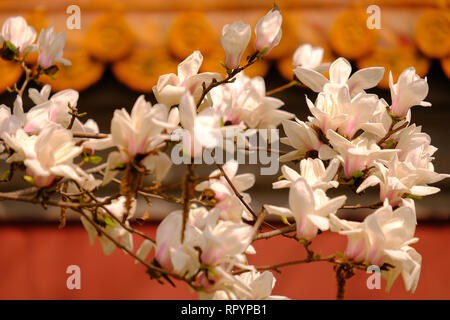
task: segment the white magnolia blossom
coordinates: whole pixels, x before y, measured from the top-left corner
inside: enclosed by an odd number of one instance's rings
[[[58,34],[54,32],[53,26],[50,26],[47,30],[42,29],[38,39],[39,54],[38,59],[38,63],[41,67],[45,69],[51,66],[54,62],[58,62],[62,63],[67,66],[72,65],[70,61],[62,57],[63,55],[63,49],[65,45],[66,36],[64,31]]]
[[[386,165],[376,162],[374,163],[375,167],[373,174],[366,178],[362,184],[358,187],[357,192],[360,192],[371,186],[380,185],[380,200],[383,201],[387,199],[391,205],[397,205],[401,200],[402,196],[406,195],[419,196],[426,196],[440,192],[440,188],[427,185],[438,182],[445,178],[450,177],[450,174],[441,174],[434,172],[434,168],[417,168],[412,163],[407,161],[403,162],[399,161],[397,156]],[[416,149],[418,153],[421,149]]]
[[[246,24],[241,21],[238,21],[231,24],[228,24],[223,27],[221,41],[222,46],[225,51],[225,59],[224,63],[227,68],[231,69],[235,69],[239,67],[242,55],[246,49],[250,40],[251,36],[251,29],[250,25]]]
[[[221,171],[217,169],[209,175],[210,179],[197,184],[196,189],[198,191],[203,191],[207,189],[214,191],[214,196],[217,201],[216,207],[220,210],[222,219],[231,220],[235,222],[241,222],[243,213],[245,219],[252,219],[252,216],[247,212],[227,181],[223,175],[221,175]],[[223,165],[223,169],[228,178],[230,179],[233,185],[247,203],[251,203],[251,198],[249,194],[244,192],[253,186],[255,182],[255,178],[254,174],[248,173],[237,175],[238,165],[237,160],[231,160]]]
[[[388,161],[393,158],[394,154],[399,151],[395,149],[381,149],[374,140],[369,139],[365,136],[361,136],[355,139],[350,141],[332,130],[328,130],[327,137],[330,143],[333,147],[333,151],[329,150],[323,152],[321,158],[324,159],[336,157],[341,161],[345,178],[350,179],[356,171],[363,171],[372,166],[375,160],[379,159]],[[333,152],[337,152],[333,156]]]
[[[197,112],[197,110],[193,96],[187,91],[182,97],[179,104],[179,118],[183,129],[174,131],[173,138],[179,137],[182,141],[183,153],[192,157],[201,157],[203,153],[204,148],[214,148],[221,143],[223,137],[222,132],[226,129],[221,127],[220,116],[210,107],[204,108],[201,112]]]
[[[109,154],[107,162],[108,165],[104,177],[104,184],[110,182],[118,172],[115,168],[119,165],[130,162],[137,156],[142,156],[140,163],[153,172],[156,180],[161,181],[165,176],[170,168],[172,163],[168,155],[158,150],[159,146],[163,141],[169,138],[161,132],[166,128],[174,128],[176,124],[168,122],[169,113],[166,105],[158,104],[152,106],[142,95],[136,100],[130,115],[125,109],[115,110],[111,125],[111,133],[107,138],[101,139],[92,139],[84,143],[83,147],[97,150],[101,150],[109,148],[113,146],[117,147],[119,151],[114,151]]]
[[[111,213],[121,222],[126,215],[126,221],[122,223],[127,227],[130,227],[129,221],[134,215],[136,208],[136,200],[132,199],[132,205],[129,212],[125,207],[126,198],[122,196],[117,199],[112,200],[111,204],[105,205],[105,208],[100,208],[96,218],[94,216],[91,211],[85,211],[85,213],[90,220],[96,221],[101,219],[103,222],[101,227],[97,222],[97,227],[102,229],[105,233],[129,250],[133,250],[133,238],[130,232],[123,227],[120,223],[110,216]],[[82,215],[81,221],[89,236],[90,243],[92,246],[98,235],[104,254],[109,255],[113,253],[116,247],[116,244],[103,234],[99,234],[96,227],[86,218]],[[100,198],[97,200],[101,201],[105,199]]]
[[[282,124],[287,137],[281,138],[280,141],[284,144],[291,146],[297,150],[287,152],[289,153],[283,155],[279,158],[281,162],[283,162],[300,159],[305,157],[307,153],[311,151],[315,151],[319,152],[323,149],[324,145],[320,140],[316,131],[312,127],[310,123],[306,123],[297,119],[294,121],[283,121]]]
[[[264,80],[262,77],[249,78],[243,74],[238,74],[235,82],[211,89],[210,95],[212,102],[212,107],[216,113],[220,114],[224,123],[228,124],[239,125],[243,124],[251,128],[275,128],[284,120],[294,118],[293,114],[283,110],[278,109],[285,104],[279,99],[266,96],[266,88]]]
[[[300,161],[300,174],[296,171],[285,165],[283,165],[281,169],[284,179],[273,183],[273,189],[287,188],[291,186],[298,178],[303,177],[313,189],[321,189],[325,191],[331,188],[337,188],[340,183],[334,180],[335,177],[340,164],[339,160],[336,158],[332,159],[326,170],[322,160],[318,159],[307,158]]]
[[[276,280],[272,273],[268,271],[262,273],[252,270],[239,275],[235,276],[233,280],[228,283],[222,283],[220,289],[212,292],[213,293],[199,293],[199,298],[205,300],[205,299],[212,300],[288,300],[285,296],[272,295],[272,291],[275,285]],[[238,283],[245,286],[247,290],[242,290],[235,284]]]
[[[224,270],[219,265],[226,265],[231,269],[238,260],[235,258],[245,252],[249,246],[253,236],[253,230],[248,224],[219,220],[219,211],[214,209],[206,214],[205,209],[195,210],[194,218],[189,218],[184,231],[184,238],[181,242],[182,222],[182,211],[175,211],[168,215],[161,223],[158,228],[156,238],[155,258],[162,267],[168,270],[173,270],[177,273],[183,275],[185,274],[192,275],[196,273],[200,267],[200,261],[204,264]]]
[[[415,71],[415,68],[411,67],[404,70],[400,75],[396,84],[394,84],[392,73],[389,74],[389,84],[391,95],[392,104],[390,107],[391,112],[398,117],[405,117],[412,106],[419,105],[425,107],[430,107],[431,103],[422,100],[428,95],[428,87],[427,78],[422,79]]]
[[[219,216],[219,212],[215,211],[211,213],[211,217],[204,230],[203,235],[203,241],[201,245],[202,253],[200,258],[203,263],[212,266],[230,262],[234,256],[244,253],[249,246],[252,240],[254,232],[250,225],[243,223],[237,223],[230,221],[218,220]]]
[[[73,159],[81,153],[82,148],[75,146],[73,141],[71,131],[55,125],[45,127],[38,135],[30,136],[21,129],[17,130],[15,134],[3,133],[1,137],[9,147],[11,147],[16,152],[6,161],[11,162],[23,162],[27,168],[27,174],[32,178],[34,183],[40,187],[50,186],[57,177],[62,177],[74,180],[82,184],[92,185],[90,180],[94,180],[92,176],[87,174],[77,166],[73,164]]]
[[[33,27],[29,26],[24,18],[20,16],[15,17],[10,17],[4,22],[0,36],[0,44],[4,45],[4,41],[8,41],[14,45],[17,50],[21,53],[28,52],[35,50],[35,45],[33,45],[36,38],[36,33]]]
[[[196,273],[200,266],[199,257],[199,252],[194,248],[200,245],[202,241],[201,237],[203,232],[189,223],[187,225],[184,234],[185,236],[183,244],[181,241],[182,223],[182,215],[181,211],[174,211],[167,216],[160,224],[158,227],[156,237],[155,258],[162,267],[168,270],[173,270],[177,273],[183,275],[191,276]]]
[[[339,220],[335,215],[331,215],[331,229],[340,233],[348,237],[348,245],[345,255],[357,261],[367,261],[371,264],[381,266],[385,263],[392,265],[387,271],[383,271],[382,274],[387,280],[386,290],[389,291],[396,278],[401,274],[403,278],[406,290],[414,292],[417,286],[420,274],[422,257],[410,245],[417,242],[420,239],[414,237],[416,225],[416,216],[414,203],[411,199],[403,200],[402,206],[395,210],[385,201],[384,206],[368,216],[362,223],[353,223],[346,221]]]
[[[270,52],[272,48],[279,44],[282,36],[282,28],[281,30],[282,18],[279,8],[275,6],[274,8],[267,13],[264,17],[260,18],[255,27],[255,34],[256,36],[254,46],[256,50],[260,52],[264,50],[266,54]]]
[[[319,230],[324,231],[328,230],[329,226],[328,216],[333,213],[344,204],[346,200],[346,196],[340,196],[332,199],[328,198],[322,189],[313,189],[303,177],[299,177],[290,187],[289,198],[289,208],[285,208],[271,205],[263,205],[268,213],[277,215],[288,218],[293,217],[296,222],[297,237],[308,240],[312,240],[317,234]]]
[[[314,47],[309,44],[301,44],[296,50],[293,55],[293,65],[297,67],[298,66],[309,69],[314,70],[321,73],[327,71],[331,63],[322,63],[324,51],[323,47]]]
[[[312,90],[316,92],[322,91],[325,85],[329,83],[340,85],[346,85],[350,94],[352,97],[364,90],[376,86],[382,78],[384,73],[384,67],[375,67],[360,69],[351,76],[350,76],[352,68],[349,62],[344,58],[339,58],[330,65],[329,72],[330,76],[329,80],[319,72],[305,67],[300,66],[295,68],[294,72],[298,79]]]
[[[44,87],[38,95],[37,91],[32,91],[32,98],[39,103],[33,107],[26,113],[24,113],[21,98],[18,102],[18,106],[14,110],[14,115],[18,117],[21,120],[24,131],[30,133],[37,133],[47,126],[55,123],[59,124],[67,128],[71,121],[72,115],[68,112],[72,111],[69,106],[76,107],[79,95],[77,91],[70,89],[63,90],[54,94],[49,100],[48,98],[50,90],[50,87]],[[77,118],[77,124],[78,125],[79,121]]]
[[[307,97],[307,103],[310,110],[314,117],[308,117],[309,121],[320,129],[325,133],[329,130],[337,130],[342,134],[351,139],[361,129],[369,129],[371,133],[377,129],[382,130],[377,127],[371,130],[370,125],[366,127],[367,124],[372,124],[375,119],[375,114],[379,109],[379,100],[377,96],[372,94],[367,94],[363,92],[358,93],[354,97],[350,97],[348,89],[346,86],[326,84],[327,91],[319,93],[315,105]]]
[[[215,79],[220,82],[222,76],[218,73],[207,72],[203,73],[198,73],[198,72],[203,61],[203,57],[200,51],[194,51],[191,55],[178,65],[178,74],[176,75],[172,73],[160,76],[157,83],[153,88],[153,92],[158,102],[164,104],[168,107],[179,104],[182,96],[188,91],[193,96],[196,101],[200,98],[203,89],[202,86],[203,82],[207,86]]]

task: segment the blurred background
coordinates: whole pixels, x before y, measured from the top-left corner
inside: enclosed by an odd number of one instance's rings
[[[54,92],[69,88],[80,91],[78,109],[97,121],[102,132],[108,133],[113,109],[125,107],[130,111],[138,95],[144,94],[149,101],[156,102],[151,90],[160,75],[176,71],[177,64],[195,50],[200,50],[204,57],[201,71],[224,72],[219,62],[224,59],[220,41],[222,26],[240,19],[252,26],[273,6],[273,1],[259,0],[199,0],[187,2],[183,0],[75,1],[26,0],[21,2],[0,0],[0,24],[10,16],[21,15],[38,31],[53,24],[56,32],[66,31],[67,40],[64,56],[73,62],[71,67],[61,66],[55,81],[43,75],[40,80],[51,85]],[[388,79],[389,69],[395,80],[406,67],[414,66],[420,76],[427,77],[430,89],[426,100],[432,103],[432,109],[416,107],[412,109],[412,120],[431,136],[433,145],[439,148],[434,164],[437,172],[450,174],[450,150],[448,145],[450,70],[450,1],[401,0],[397,1],[295,0],[281,1],[277,2],[283,16],[283,36],[280,44],[263,60],[246,70],[248,76],[265,76],[267,91],[287,83],[293,79],[292,54],[299,45],[306,43],[325,48],[324,62],[330,62],[340,56],[346,57],[356,69],[382,65],[386,70],[385,76],[377,88],[369,90],[390,102]],[[0,203],[0,298],[51,299],[95,298],[100,299],[144,299],[197,298],[181,283],[176,290],[149,280],[141,267],[133,264],[130,258],[119,251],[105,258],[98,242],[90,248],[87,236],[76,215],[72,215],[66,229],[57,229],[60,210],[4,201]],[[377,298],[450,299],[450,259],[448,252],[450,237],[449,181],[445,180],[435,185],[443,191],[416,202],[419,222],[416,235],[422,239],[415,247],[423,256],[422,276],[416,294],[405,293],[400,278],[388,296],[381,290],[368,290],[365,284],[367,275],[360,274],[349,281],[347,298],[364,299]],[[297,299],[334,299],[335,281],[331,265],[289,267],[280,275],[274,293]],[[250,263],[261,264],[284,262],[303,255],[303,249],[293,241],[277,239],[255,244],[259,255],[250,258]],[[271,184],[276,177],[259,175],[258,165],[240,166],[240,172],[254,172],[258,181],[251,190],[253,208],[259,209],[263,203],[286,205],[287,191],[271,191]],[[316,95],[306,88],[295,87],[274,95],[285,102],[283,109],[294,113],[303,121],[308,115],[304,94],[314,101]],[[15,65],[0,60],[0,103],[12,107],[15,96],[5,90],[22,79],[22,70]],[[148,210],[152,222],[137,227],[153,236],[158,221],[175,207],[166,203],[155,201],[149,209],[144,200],[138,207],[137,217]],[[314,240],[314,247],[329,252],[345,250],[345,238],[326,233]],[[66,289],[66,267],[72,264],[80,265],[82,273],[82,290]],[[368,5],[379,5],[381,28],[372,30],[367,28]],[[81,29],[67,29],[66,22],[73,12],[65,10],[72,4],[80,6]],[[349,203],[371,203],[377,201],[378,189],[374,188],[364,197],[350,197]],[[183,166],[173,168],[166,180],[168,184],[175,181],[185,172]],[[26,184],[17,177],[12,184],[0,185],[1,191],[18,189]],[[344,218],[363,219],[367,211],[343,212]],[[197,173],[207,175],[212,169],[200,167]],[[32,107],[31,100],[25,99],[25,108]],[[247,54],[253,53],[251,40]],[[2,164],[1,173],[7,168]]]

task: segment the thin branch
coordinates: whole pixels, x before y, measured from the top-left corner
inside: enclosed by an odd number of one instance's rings
[[[397,121],[392,120],[392,122],[388,131],[384,137],[380,140],[379,140],[377,144],[380,146],[389,139],[392,135],[408,126],[409,122],[406,122],[400,126],[394,129],[393,128],[397,122]]]
[[[109,134],[99,133],[78,132],[77,132],[74,132],[72,133],[74,138],[88,138],[97,139],[101,139],[109,137]]]
[[[181,239],[181,243],[185,242],[184,241],[184,235],[189,217],[190,203],[192,196],[193,192],[192,188],[192,184],[194,181],[194,164],[188,164],[186,173],[183,180],[182,197],[182,218]]]
[[[375,209],[379,208],[383,206],[383,202],[379,201],[378,202],[371,204],[365,204],[349,205],[345,205],[340,208],[341,209],[357,209],[364,208]]]
[[[140,231],[135,229],[128,226],[124,223],[118,218],[105,206],[101,206],[101,208],[107,212],[116,222],[120,224],[121,227],[128,231],[132,233],[134,233],[152,242],[153,243],[157,243],[153,239],[149,237],[145,234]],[[90,191],[84,190],[83,191],[88,194],[90,198],[94,200],[95,202],[100,203],[100,199],[99,201]]]
[[[287,233],[292,232],[296,230],[296,224],[293,224],[282,228],[262,233],[257,234],[254,238],[254,240],[268,239],[273,237],[275,236],[282,235]]]
[[[235,194],[248,211],[249,211],[254,218],[257,219],[257,215],[256,214],[253,210],[247,203],[244,199],[242,195],[241,195],[225,172],[222,165],[217,163],[216,164],[217,166],[228,183],[232,189]]]
[[[165,275],[170,276],[176,279],[188,282],[186,279],[178,275],[148,263],[138,256],[133,252],[124,246],[107,233],[99,226],[85,213],[80,209],[73,209],[77,212],[83,216],[90,224],[94,226],[96,230],[115,244],[119,248],[123,250],[127,253],[132,257],[142,264],[148,269]]]
[[[285,90],[291,87],[298,85],[300,85],[300,82],[296,81],[298,80],[294,80],[284,85],[274,89],[266,92],[266,96],[267,94],[269,96],[274,94]]]
[[[209,87],[205,87],[205,83],[203,83],[203,91],[201,96],[197,103],[196,108],[198,109],[202,103],[204,99],[208,93],[210,91],[214,88],[223,84],[229,83],[235,80],[232,79],[239,73],[247,68],[251,65],[253,64],[259,59],[258,54],[260,52],[256,52],[250,57],[249,58],[247,64],[243,66],[230,71],[225,79],[220,81],[216,81],[216,79],[212,79],[214,80],[207,86]]]

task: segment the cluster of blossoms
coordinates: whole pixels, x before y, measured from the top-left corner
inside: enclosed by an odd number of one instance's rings
[[[111,254],[117,246],[146,266],[151,277],[186,281],[204,299],[286,299],[271,294],[276,280],[270,271],[259,272],[259,267],[248,264],[247,255],[257,254],[252,241],[268,236],[260,228],[267,213],[281,217],[291,228],[272,231],[273,235],[296,231],[291,237],[303,243],[308,253],[308,262],[323,261],[318,255],[311,255],[308,246],[317,235],[328,230],[346,236],[348,244],[344,257],[331,256],[326,260],[338,266],[347,265],[356,269],[373,264],[382,267],[388,290],[401,273],[407,290],[416,290],[420,273],[421,257],[410,245],[419,240],[414,237],[416,222],[414,198],[437,193],[439,189],[429,185],[449,176],[434,172],[432,160],[437,149],[430,144],[430,137],[410,121],[410,108],[416,105],[431,106],[424,100],[428,92],[427,80],[416,75],[414,68],[405,69],[395,84],[390,74],[391,104],[364,91],[377,85],[384,75],[384,68],[366,68],[351,74],[351,64],[342,57],[331,63],[322,63],[323,49],[306,44],[299,47],[293,57],[295,79],[318,93],[316,101],[305,100],[312,115],[306,122],[295,118],[294,114],[281,110],[284,101],[267,95],[263,77],[248,78],[242,71],[264,57],[280,42],[282,17],[276,6],[255,25],[255,52],[242,66],[241,61],[251,38],[251,26],[240,21],[224,26],[221,41],[225,54],[223,65],[227,72],[225,80],[217,73],[199,73],[203,58],[197,50],[178,65],[177,73],[162,75],[153,89],[158,104],[153,105],[142,96],[137,99],[130,113],[125,109],[115,110],[109,134],[101,134],[94,119],[81,123],[77,107],[78,93],[69,89],[50,95],[51,87],[47,85],[40,90],[28,89],[29,96],[35,105],[24,113],[22,95],[29,81],[38,79],[40,74],[53,75],[57,70],[54,62],[70,63],[61,56],[65,41],[64,32],[56,35],[52,27],[42,31],[35,45],[36,32],[20,17],[10,18],[4,23],[0,37],[2,58],[18,62],[26,69],[27,77],[21,88],[13,90],[17,95],[12,112],[6,105],[0,106],[1,155],[10,165],[9,180],[14,171],[25,170],[24,178],[35,186],[36,196],[29,198],[20,195],[14,199],[70,208],[79,213],[92,243],[98,236],[105,254]],[[201,158],[202,154],[193,145],[200,145],[204,149],[236,143],[225,134],[228,130],[246,132],[255,129],[275,129],[281,125],[287,136],[280,141],[295,149],[279,157],[280,161],[299,163],[299,171],[284,164],[281,178],[272,184],[274,189],[289,188],[288,208],[266,204],[259,215],[250,207],[251,197],[246,191],[256,183],[254,174],[238,174],[238,161],[229,161],[206,177],[197,177],[191,164],[180,184],[181,198],[166,196],[162,182],[174,163],[167,153],[178,131],[184,154],[191,158]],[[133,229],[131,222],[137,209],[138,197],[157,198],[181,204],[182,209],[169,213],[159,226],[154,240]],[[345,208],[346,196],[328,197],[327,190],[349,186],[356,194],[376,185],[380,189],[380,198],[373,212],[360,223],[339,218],[339,210]],[[96,197],[94,193],[104,185],[116,183],[120,190],[110,197]],[[38,50],[37,68],[27,68],[26,54]],[[135,252],[133,243],[134,235],[146,238]],[[110,151],[105,164],[96,153],[99,149]],[[154,185],[144,186],[145,176],[151,176]],[[60,194],[63,201],[50,200],[53,194]],[[321,74],[329,70],[329,79]],[[90,162],[98,166],[85,168]]]

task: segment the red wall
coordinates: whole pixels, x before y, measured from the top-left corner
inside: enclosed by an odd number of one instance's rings
[[[175,289],[168,285],[161,285],[147,277],[143,266],[133,264],[133,259],[117,250],[110,256],[103,255],[98,239],[91,248],[88,239],[88,235],[79,224],[59,230],[56,225],[36,225],[2,224],[0,228],[0,299],[196,299],[196,293],[190,293],[185,283],[178,283]],[[384,292],[385,281],[382,282],[382,290],[369,290],[366,286],[367,273],[360,272],[348,281],[346,299],[450,299],[450,258],[448,254],[448,246],[450,242],[450,224],[422,224],[418,226],[416,235],[421,239],[414,246],[423,257],[422,273],[416,294],[405,293],[401,277],[397,281],[389,295]],[[320,262],[282,268],[282,275],[276,275],[278,280],[273,293],[287,296],[293,299],[335,299],[335,281],[331,263]],[[280,263],[304,257],[303,248],[293,240],[279,237],[271,240],[259,240],[255,245],[258,254],[250,259],[250,263],[261,265]],[[323,254],[333,253],[333,250],[344,251],[346,242],[344,237],[326,232],[314,240],[312,248],[316,250],[323,250]],[[81,290],[67,290],[66,285],[66,267],[73,264],[81,267]],[[156,225],[149,224],[139,228],[153,237]]]

